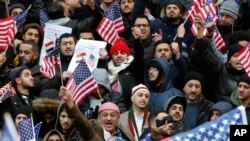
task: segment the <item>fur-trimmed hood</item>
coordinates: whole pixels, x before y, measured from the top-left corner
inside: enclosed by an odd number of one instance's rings
[[[33,106],[32,104],[32,106],[34,110],[40,113],[45,113],[49,112],[56,113],[58,107],[60,103],[60,101],[55,99],[45,98],[37,98],[37,99],[32,101]]]

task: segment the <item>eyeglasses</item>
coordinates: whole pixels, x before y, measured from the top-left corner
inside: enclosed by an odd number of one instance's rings
[[[144,28],[149,26],[149,24],[136,24],[138,25],[134,25],[134,26],[139,28],[142,27]]]

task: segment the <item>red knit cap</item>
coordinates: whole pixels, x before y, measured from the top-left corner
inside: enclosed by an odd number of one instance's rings
[[[99,113],[105,110],[113,110],[118,113],[120,114],[120,112],[119,107],[115,104],[111,102],[105,102],[107,103],[103,103],[99,108],[98,113]]]
[[[111,58],[113,54],[118,51],[122,51],[125,52],[129,57],[130,53],[130,50],[125,41],[123,38],[118,38],[115,42],[113,46],[111,47],[109,53]]]

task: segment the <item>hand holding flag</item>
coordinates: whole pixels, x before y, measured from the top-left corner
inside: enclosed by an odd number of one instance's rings
[[[75,69],[73,73],[71,78],[68,81],[66,86],[69,91],[71,92],[72,98],[78,105],[82,102],[82,100],[88,96],[90,94],[97,90],[98,86],[86,63],[82,60],[81,61]]]
[[[109,43],[113,45],[116,40],[119,36],[118,33],[124,31],[124,25],[122,17],[120,10],[119,4],[118,0],[114,0],[114,2],[112,6],[103,19],[102,19],[97,28],[97,31],[103,39],[104,39]]]

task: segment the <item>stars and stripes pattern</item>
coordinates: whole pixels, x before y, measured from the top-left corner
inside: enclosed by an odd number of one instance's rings
[[[194,0],[192,4],[191,9],[187,12],[190,14],[189,18],[193,23],[194,21],[194,16],[196,13],[200,13],[201,17],[205,22],[205,26],[209,24],[209,23],[213,23],[216,21],[217,15],[216,11],[217,13],[216,7],[212,1],[213,0]],[[216,28],[214,31],[213,38],[216,48],[221,51],[224,49],[225,49],[225,43],[219,31],[216,26]],[[195,24],[192,24],[191,30],[194,35],[196,36],[197,34],[197,30]],[[206,34],[207,30],[203,30],[205,31],[202,33]]]
[[[17,31],[15,26],[15,22],[13,18],[14,17],[7,17],[9,18],[1,19],[0,22],[0,50],[4,50],[9,47],[9,46],[12,42],[14,39],[15,35]]]
[[[4,86],[1,88],[0,89],[0,103],[5,100],[9,97],[11,96],[15,93],[15,89],[11,86],[11,82],[8,83]]]
[[[45,23],[48,22],[49,18],[47,12],[45,8],[41,8],[43,9],[40,9],[39,13],[40,19],[40,23],[43,29],[45,27]]]
[[[103,39],[107,41],[108,43],[113,45],[116,40],[119,36],[118,33],[119,33],[125,30],[124,25],[119,5],[118,0],[115,0],[112,6],[105,16],[103,18],[99,24],[97,28],[97,31]]]
[[[19,123],[18,128],[20,132],[21,140],[24,141],[35,141],[38,136],[42,122],[38,123],[34,128],[33,123],[33,122],[31,118],[24,120],[20,122]]]
[[[246,125],[247,123],[245,108],[242,106],[240,106],[230,111],[229,112],[222,115],[218,118],[209,122],[207,122],[193,129],[186,132],[181,133],[173,136],[169,138],[166,138],[160,141],[199,141],[197,140],[206,141],[217,141],[221,140],[222,141],[226,141],[230,140],[230,125]]]
[[[43,61],[41,65],[40,69],[43,75],[49,77],[47,78],[51,78],[54,77],[56,73],[56,69],[59,67],[60,61],[60,45],[58,37],[56,40],[54,49],[50,52],[48,52],[46,56],[43,59]]]
[[[16,21],[16,26],[17,30],[19,30],[25,20],[26,17],[29,11],[29,8],[27,8],[24,12],[20,14],[15,16],[14,19],[15,23]]]
[[[223,50],[225,49],[225,43],[217,27],[216,27],[214,31],[213,36],[214,42],[217,49],[222,51]],[[205,21],[205,26],[206,26],[211,23],[214,23],[215,20],[213,20],[210,12],[207,14],[207,17]]]
[[[247,46],[243,47],[236,55],[237,58],[243,66],[245,70],[245,71],[250,78],[250,41]]]
[[[98,86],[86,63],[82,60],[78,65],[74,71],[71,78],[68,81],[66,86],[67,88],[71,93],[72,98],[78,105],[81,104],[82,100],[86,98],[87,96],[96,91]]]

